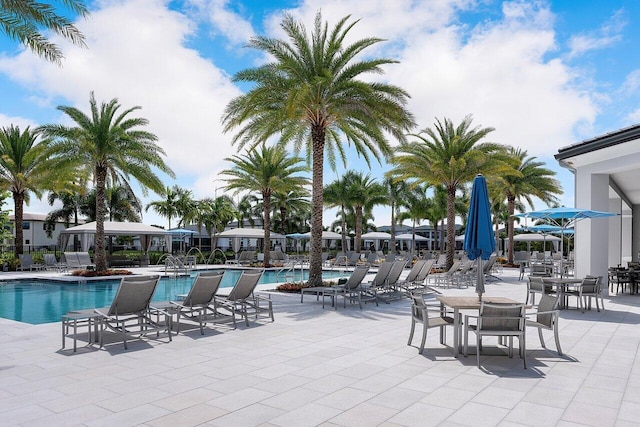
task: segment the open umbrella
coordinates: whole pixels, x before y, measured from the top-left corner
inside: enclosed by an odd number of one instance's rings
[[[474,179],[469,208],[467,226],[465,232],[464,248],[470,260],[477,260],[477,278],[476,289],[480,302],[484,291],[484,273],[482,264],[482,260],[488,260],[496,248],[492,224],[488,192],[485,178],[479,173]]]

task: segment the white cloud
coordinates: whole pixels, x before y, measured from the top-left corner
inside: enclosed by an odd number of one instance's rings
[[[590,51],[606,48],[615,44],[622,40],[622,31],[626,25],[627,21],[623,10],[618,10],[599,28],[595,31],[587,33],[575,35],[569,41],[569,46],[570,50],[569,57],[572,58],[582,55]]]
[[[248,42],[249,39],[255,35],[251,24],[241,16],[229,9],[229,0],[204,0],[195,2],[205,15],[214,28],[216,33],[219,33],[229,40],[232,46],[242,45]]]
[[[0,113],[0,127],[8,127],[11,125],[18,126],[21,130],[21,131],[28,127],[32,129],[38,126],[39,124],[30,119],[21,117],[16,117],[8,116],[4,114]]]
[[[166,9],[163,2],[151,0],[135,0],[123,2],[111,2],[102,9],[94,11],[90,19],[78,25],[87,37],[89,49],[79,49],[62,43],[66,58],[63,69],[45,62],[26,52],[14,58],[0,61],[0,69],[22,84],[40,92],[42,97],[62,97],[84,111],[88,111],[89,92],[94,91],[98,102],[105,102],[117,97],[123,108],[139,105],[143,108],[133,113],[150,120],[149,130],[159,136],[159,143],[167,153],[167,161],[177,174],[193,176],[221,167],[221,160],[235,151],[230,145],[230,136],[222,134],[221,119],[226,102],[239,93],[221,70],[199,56],[196,51],[185,48],[183,43],[190,36],[192,28],[184,16]]]

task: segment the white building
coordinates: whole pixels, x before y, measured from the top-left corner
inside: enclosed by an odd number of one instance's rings
[[[46,220],[47,214],[43,214],[23,213],[23,242],[26,253],[31,249],[39,249],[45,247],[53,246],[57,245],[60,232],[66,228],[64,222],[57,222],[53,228],[51,237],[47,237]],[[15,242],[15,218],[13,214],[9,216],[12,227],[11,232],[13,239],[5,244],[13,246]]]
[[[570,169],[575,174],[575,207],[617,213],[616,217],[577,221],[575,228],[575,249],[576,277],[583,277],[588,274],[601,276],[606,280],[608,266],[624,265],[629,261],[638,261],[640,246],[640,125],[635,125],[571,145],[560,149],[555,157],[563,167]]]

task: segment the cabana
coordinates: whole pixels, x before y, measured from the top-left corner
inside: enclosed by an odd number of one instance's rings
[[[164,229],[140,223],[128,222],[116,222],[104,221],[104,228],[105,236],[139,236],[142,251],[146,253],[150,248],[153,236],[158,236],[165,239],[165,243],[170,249],[171,241],[171,235],[167,233]],[[93,242],[96,231],[96,221],[68,228],[60,233],[59,241],[61,252],[65,251],[71,236],[78,235],[81,243],[81,250],[85,252],[88,251],[91,244]]]

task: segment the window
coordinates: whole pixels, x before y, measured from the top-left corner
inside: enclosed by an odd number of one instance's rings
[[[23,230],[30,230],[30,222],[26,221],[24,221],[23,224]]]

